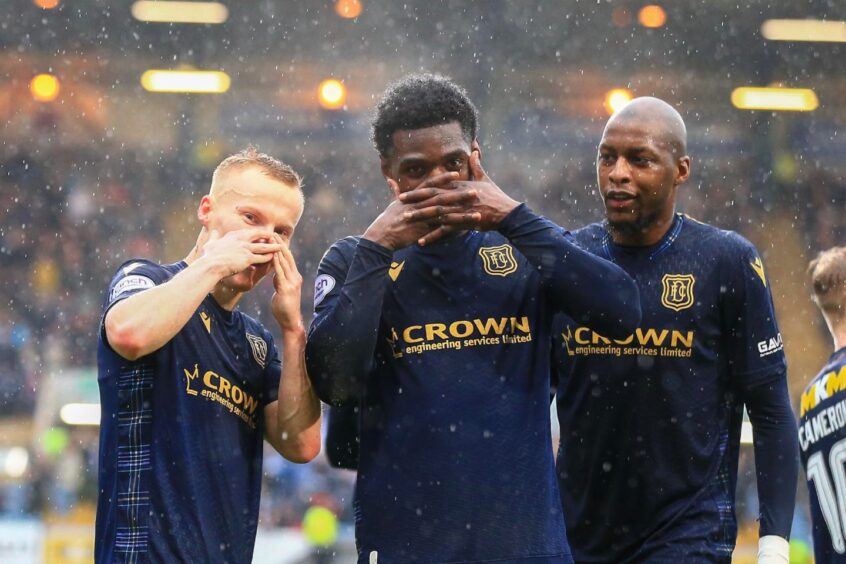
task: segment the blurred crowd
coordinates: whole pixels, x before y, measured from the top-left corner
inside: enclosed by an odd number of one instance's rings
[[[27,152],[7,150],[0,160],[0,261],[2,265],[0,321],[0,410],[3,416],[32,414],[38,395],[40,377],[65,368],[94,366],[103,292],[118,265],[128,258],[144,257],[163,262],[179,261],[190,248],[198,231],[194,213],[199,198],[207,190],[215,162],[198,164],[182,155],[138,153],[118,148],[85,148]],[[846,220],[840,212],[846,198],[845,178],[809,162],[772,163],[753,155],[694,154],[694,175],[680,193],[680,209],[701,220],[744,233],[766,226],[767,218],[777,212],[789,217],[810,253],[846,241]],[[293,164],[305,177],[306,211],[295,236],[294,249],[304,280],[303,310],[310,318],[312,281],[322,254],[336,238],[361,233],[388,201],[388,193],[371,148],[364,146],[346,153],[333,151],[302,159],[266,146],[260,148]],[[487,171],[504,188],[569,229],[602,218],[591,152],[549,162],[541,174],[535,166],[514,166],[522,155],[491,155]],[[68,510],[80,501],[92,503],[96,496],[96,434],[69,429],[68,447],[58,456],[34,453],[26,484],[0,490],[0,513],[16,515]],[[274,526],[298,525],[307,506],[316,503],[330,508],[345,520],[351,520],[352,473],[331,470],[323,459],[299,467],[271,454],[266,459],[262,522]],[[275,331],[268,306],[272,289],[267,282],[243,302],[241,308]],[[741,476],[740,509],[744,511],[744,493],[753,487],[747,471]]]

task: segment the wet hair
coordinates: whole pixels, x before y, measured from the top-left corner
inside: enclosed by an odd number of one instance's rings
[[[292,167],[265,153],[260,152],[257,147],[250,145],[244,149],[224,159],[215,169],[212,179],[212,190],[216,187],[222,174],[231,170],[238,170],[251,167],[255,167],[271,178],[301,191],[301,178]]]
[[[469,144],[476,138],[478,118],[477,110],[464,89],[448,78],[439,75],[427,74],[413,74],[404,77],[388,87],[377,107],[372,124],[372,140],[381,157],[388,157],[393,147],[393,134],[399,130],[416,130],[453,122],[458,122]]]
[[[808,269],[812,285],[814,301],[824,314],[836,317],[842,317],[844,313],[844,295],[846,295],[846,247],[834,247],[818,254],[816,258],[810,262]]]

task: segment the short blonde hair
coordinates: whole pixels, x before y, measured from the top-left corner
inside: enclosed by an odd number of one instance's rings
[[[844,312],[844,290],[846,290],[846,247],[833,247],[833,248],[820,252],[816,258],[810,262],[808,269],[811,279],[814,301],[826,315],[842,316]]]
[[[302,191],[301,178],[292,167],[265,153],[260,152],[255,146],[249,145],[248,147],[224,159],[215,169],[212,178],[212,191],[217,184],[222,174],[228,171],[252,167],[257,167],[266,175],[298,190]]]

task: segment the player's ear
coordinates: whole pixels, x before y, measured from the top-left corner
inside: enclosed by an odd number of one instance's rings
[[[679,158],[676,163],[677,169],[676,184],[678,185],[683,183],[687,181],[690,175],[691,165],[691,160],[689,156],[685,155],[685,156]]]
[[[199,221],[202,225],[207,226],[213,206],[212,198],[208,195],[204,195],[201,199],[197,212],[197,217]]]
[[[381,171],[383,175],[386,180],[391,180],[394,182],[387,182],[392,192],[394,197],[399,197],[399,189],[398,182],[393,177],[391,171],[390,163],[389,159],[380,156],[380,165]]]

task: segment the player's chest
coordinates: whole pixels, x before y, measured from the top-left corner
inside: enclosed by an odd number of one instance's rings
[[[210,413],[225,412],[231,414],[250,426],[255,428],[258,408],[262,401],[264,370],[269,358],[269,345],[261,335],[254,335],[242,326],[229,324],[212,310],[201,307],[195,314],[173,343],[173,360],[178,376],[178,393],[186,404],[202,413],[210,409]]]
[[[526,261],[509,243],[457,249],[453,252],[433,256],[414,252],[398,253],[389,270],[388,291],[386,295],[385,311],[389,314],[431,309],[438,310],[457,308],[465,310],[482,312],[494,309],[518,307],[527,299],[537,299],[539,291],[534,274]]]

